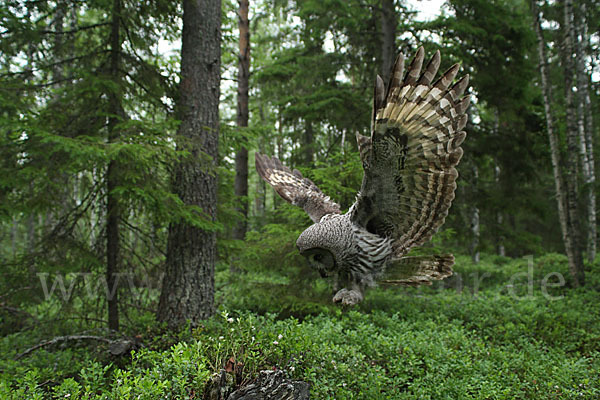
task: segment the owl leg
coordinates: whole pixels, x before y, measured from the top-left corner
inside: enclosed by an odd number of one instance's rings
[[[342,285],[341,281],[342,279],[339,274],[340,273],[337,273],[333,275],[333,292],[336,293],[341,289],[341,285]]]
[[[336,303],[340,302],[344,305],[354,305],[360,303],[364,299],[363,290],[359,284],[355,282],[351,282],[350,289],[343,288],[336,293],[333,298],[333,302]]]

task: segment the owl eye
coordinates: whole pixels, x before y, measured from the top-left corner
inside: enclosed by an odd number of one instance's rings
[[[323,258],[323,255],[321,254],[315,254],[314,256],[314,260],[318,262],[321,262]]]

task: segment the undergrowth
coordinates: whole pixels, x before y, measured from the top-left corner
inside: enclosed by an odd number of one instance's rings
[[[207,397],[207,386],[215,372],[226,369],[232,389],[246,385],[263,369],[281,369],[290,378],[311,383],[311,399],[594,399],[600,397],[600,311],[598,307],[600,278],[596,265],[588,270],[588,285],[582,289],[570,289],[566,259],[561,255],[549,254],[532,260],[489,257],[475,265],[466,257],[458,257],[455,278],[426,288],[380,288],[369,291],[365,302],[355,309],[343,309],[329,303],[329,289],[322,281],[310,280],[299,288],[290,288],[294,278],[247,273],[235,281],[224,268],[219,273],[221,309],[218,315],[195,328],[186,328],[176,335],[153,322],[151,316],[141,315],[129,334],[140,339],[137,348],[124,356],[110,356],[105,344],[81,342],[44,347],[16,361],[16,355],[39,341],[44,335],[44,327],[8,334],[0,340],[0,398],[5,399],[175,399]]]

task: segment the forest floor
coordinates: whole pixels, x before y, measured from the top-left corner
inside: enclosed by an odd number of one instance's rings
[[[586,288],[570,289],[565,257],[550,253],[543,257],[516,259],[486,257],[477,265],[465,257],[458,257],[453,279],[425,288],[380,288],[369,291],[363,304],[351,310],[329,305],[316,306],[280,297],[287,305],[285,313],[277,299],[265,294],[251,296],[248,287],[241,284],[222,285],[219,294],[223,301],[218,315],[196,329],[186,329],[175,336],[156,324],[151,313],[142,314],[127,327],[136,349],[123,355],[110,355],[108,343],[93,340],[65,341],[40,348],[16,360],[17,355],[48,337],[50,329],[41,321],[32,328],[4,335],[0,340],[0,399],[161,399],[206,398],[207,385],[214,373],[224,368],[229,378],[229,389],[247,384],[263,369],[282,369],[291,379],[307,381],[311,386],[311,399],[596,399],[600,393],[600,265],[588,266]],[[33,313],[48,305],[40,304]]]

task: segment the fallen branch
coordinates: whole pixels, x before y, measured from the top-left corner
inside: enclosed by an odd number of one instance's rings
[[[26,316],[26,317],[34,320],[37,321],[37,318],[36,318],[28,312],[15,307],[10,306],[3,303],[0,303],[0,309],[6,310],[8,312],[14,315],[22,315]]]
[[[15,356],[14,360],[18,360],[28,355],[34,351],[39,349],[45,347],[61,342],[67,341],[90,340],[100,341],[105,343],[112,344],[114,341],[104,337],[99,336],[87,335],[69,335],[65,336],[59,336],[49,340],[40,343],[34,346]]]

